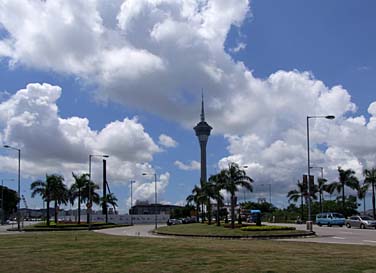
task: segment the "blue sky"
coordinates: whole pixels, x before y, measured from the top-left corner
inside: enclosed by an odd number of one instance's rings
[[[337,166],[352,168],[360,175],[362,169],[376,166],[375,149],[372,145],[376,139],[376,107],[374,95],[376,60],[376,19],[373,15],[376,5],[373,1],[245,1],[162,1],[158,4],[153,0],[104,2],[88,1],[52,1],[41,2],[0,0],[0,120],[1,142],[23,148],[22,191],[31,207],[41,207],[40,198],[31,199],[28,188],[32,180],[44,177],[46,172],[64,174],[68,185],[72,182],[71,172],[85,172],[89,153],[109,153],[108,172],[110,187],[118,197],[120,210],[125,212],[129,205],[129,179],[136,179],[134,199],[153,201],[153,184],[141,172],[157,173],[159,178],[159,200],[173,204],[182,202],[199,180],[197,162],[188,167],[192,161],[199,161],[199,146],[192,129],[199,120],[201,88],[205,91],[206,119],[214,128],[208,144],[208,175],[233,161],[248,166],[247,172],[255,181],[255,192],[245,197],[255,200],[259,197],[268,197],[267,183],[272,185],[273,201],[277,206],[287,206],[286,193],[305,172],[306,158],[305,135],[305,116],[317,114],[336,114],[336,121],[312,121],[312,156],[314,164],[324,166],[329,181],[335,181]],[[16,177],[16,162],[12,151],[2,150],[0,154],[1,178]],[[95,160],[93,177],[100,180],[100,162]],[[168,143],[158,140],[162,134],[170,137]],[[15,182],[5,182],[9,187],[16,188]],[[31,83],[46,83],[50,85],[27,85]],[[26,90],[21,97],[20,89]]]

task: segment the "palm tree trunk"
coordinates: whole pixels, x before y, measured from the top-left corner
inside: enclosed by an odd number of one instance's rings
[[[303,204],[304,206],[303,199],[303,194],[301,197],[301,218],[303,222],[304,216],[304,209]]]
[[[346,216],[345,213],[345,194],[344,189],[345,191],[344,187],[345,187],[344,183],[342,183],[342,211],[345,216]]]
[[[220,216],[219,212],[220,208],[220,204],[218,199],[217,201],[217,226],[220,226],[220,218],[219,220]]]
[[[205,219],[204,204],[203,202],[201,205],[202,220],[202,223],[204,223]]]
[[[55,205],[54,203],[55,210],[54,221],[55,219],[55,224],[58,224],[58,219],[57,215],[58,217],[57,213],[58,215],[57,206],[57,200],[55,200]]]
[[[196,217],[197,223],[199,223],[199,214],[200,206],[199,201],[196,205],[197,212]]]
[[[231,193],[231,228],[234,229],[235,227],[235,203],[234,205],[235,201],[235,197],[233,193]]]
[[[211,219],[212,221],[211,217],[212,219],[211,212],[211,204],[209,199],[208,201],[207,207],[208,213],[208,224],[211,225]]]
[[[81,193],[79,188],[78,197],[78,224],[80,224],[80,218],[81,206],[80,208],[81,200],[81,195],[80,197]]]
[[[319,198],[320,208],[320,212],[322,212],[322,193],[320,190],[319,194]]]
[[[47,209],[46,214],[47,226],[50,226],[50,202],[48,198],[47,197],[46,206]]]
[[[364,216],[366,213],[366,196],[364,196],[363,201],[363,210],[364,214],[363,212]]]
[[[373,217],[375,220],[376,216],[375,203],[375,189],[374,182],[372,182],[372,197],[373,213]]]

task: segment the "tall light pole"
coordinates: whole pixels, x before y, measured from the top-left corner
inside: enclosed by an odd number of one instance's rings
[[[14,181],[14,179],[3,179],[1,180],[2,184],[0,185],[2,185],[1,200],[1,206],[2,212],[1,225],[4,225],[4,183],[2,182],[6,181]]]
[[[272,204],[272,195],[271,184],[269,183],[267,184],[259,184],[262,186],[268,186],[269,192],[269,200],[270,202],[268,203]]]
[[[101,154],[103,155],[93,154],[95,155],[90,154],[89,157],[89,183],[88,188],[89,192],[88,197],[89,195],[89,200],[87,205],[88,213],[88,228],[90,231],[91,227],[91,219],[92,201],[91,183],[91,161],[92,157],[98,157],[107,158],[110,156]]]
[[[325,116],[308,116],[306,117],[307,129],[307,164],[308,177],[307,179],[309,182],[310,178],[310,169],[311,171],[310,164],[310,151],[309,132],[309,119],[314,118],[320,118],[331,119],[329,120],[335,119],[335,116],[333,115],[329,115]],[[311,221],[311,196],[310,189],[309,185],[307,190],[308,200],[308,220],[310,223],[310,229],[312,228]]]
[[[155,190],[155,231],[157,228],[157,175],[158,174],[154,173]],[[142,173],[142,175],[152,175],[147,173],[146,173]]]
[[[20,220],[21,215],[20,214],[20,194],[20,168],[21,154],[21,150],[18,148],[17,148],[7,145],[2,146],[5,148],[12,149],[18,151],[18,195],[17,212],[17,223],[18,231],[21,231]]]
[[[133,184],[137,181],[133,180],[130,180],[131,196],[131,202],[130,207],[131,207],[130,211],[131,217],[131,225],[133,225],[133,215],[132,211],[133,201],[133,186],[132,188]]]

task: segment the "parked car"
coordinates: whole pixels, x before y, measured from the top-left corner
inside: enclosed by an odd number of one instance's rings
[[[372,218],[368,216],[352,216],[348,219],[346,219],[345,223],[346,227],[350,228],[353,227],[357,227],[361,229],[370,228],[376,228],[376,221]]]
[[[167,222],[167,224],[168,226],[173,225],[182,224],[182,221],[178,219],[169,219]]]
[[[328,212],[324,212],[326,213],[320,213],[316,215],[316,224],[319,226],[326,225],[330,226],[329,227],[333,225],[337,225],[341,227],[345,224],[345,218],[342,214],[338,213]]]

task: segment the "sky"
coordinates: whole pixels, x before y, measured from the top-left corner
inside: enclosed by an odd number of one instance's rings
[[[269,184],[272,191],[272,203],[280,208],[288,205],[286,193],[296,187],[296,183],[307,170],[306,116],[336,115],[336,120],[310,119],[311,165],[323,167],[325,177],[330,181],[337,180],[337,166],[354,169],[362,182],[362,169],[376,167],[376,101],[375,97],[376,73],[376,3],[372,0],[352,1],[348,0],[318,1],[226,0],[115,0],[111,1],[87,0],[54,1],[0,0],[0,142],[21,149],[21,191],[31,208],[42,208],[41,198],[30,196],[30,183],[53,173],[62,174],[68,187],[73,183],[72,173],[88,173],[89,155],[107,154],[107,179],[111,190],[118,198],[119,212],[126,213],[130,206],[130,180],[136,181],[133,185],[133,200],[154,200],[154,173],[157,173],[158,203],[184,204],[194,185],[199,183],[199,144],[192,128],[199,122],[202,90],[205,98],[206,120],[213,128],[207,147],[208,175],[214,174],[232,162],[246,167],[247,174],[254,179],[254,193],[246,193],[240,189],[238,198],[255,201],[261,197],[269,198]],[[17,178],[17,151],[2,148],[0,152],[0,176],[8,187],[17,189],[16,182],[7,180]],[[92,179],[101,185],[102,157],[92,157]],[[311,172],[317,177],[319,169]],[[366,205],[370,208],[370,194]]]

